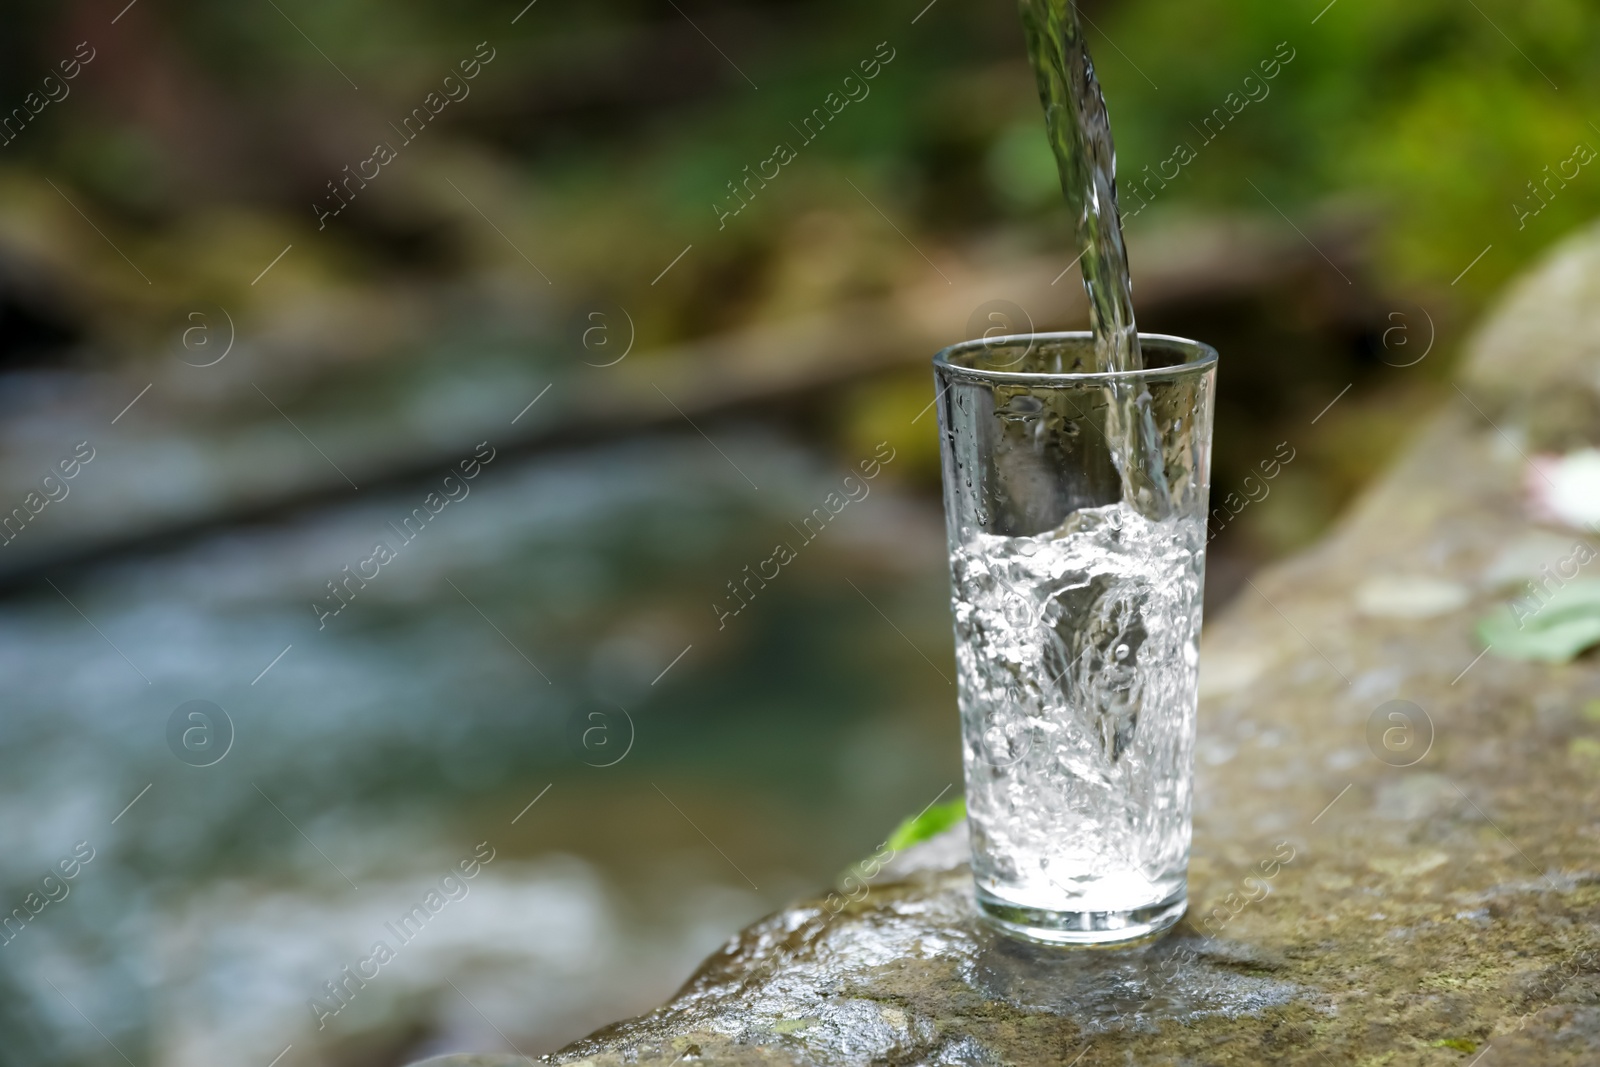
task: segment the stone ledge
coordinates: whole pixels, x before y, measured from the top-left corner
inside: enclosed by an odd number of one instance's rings
[[[831,915],[820,899],[801,903],[749,927],[707,961],[667,1006],[599,1031],[547,1059],[557,1064],[1050,1064],[1571,1065],[1600,1063],[1600,738],[1600,654],[1556,668],[1480,655],[1473,623],[1503,598],[1506,561],[1578,535],[1536,528],[1523,507],[1524,442],[1539,440],[1549,413],[1564,447],[1600,439],[1600,297],[1600,230],[1571,241],[1521,285],[1480,335],[1465,371],[1466,388],[1323,544],[1261,575],[1205,634],[1190,913],[1168,938],[1141,948],[1110,951],[1044,950],[1000,939],[975,921],[960,829],[896,859],[861,900]],[[1366,739],[1376,708],[1395,698],[1419,704],[1432,724],[1427,756],[1405,768],[1380,761]],[[463,1067],[523,1062],[480,1058],[439,1061]]]

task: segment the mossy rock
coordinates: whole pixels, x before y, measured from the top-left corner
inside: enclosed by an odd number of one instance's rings
[[[1459,399],[1427,426],[1397,467],[1368,493],[1329,540],[1263,574],[1205,631],[1190,913],[1166,939],[1116,952],[1051,950],[1006,941],[975,920],[962,823],[887,864],[863,900],[833,910],[819,896],[748,927],[708,960],[669,1004],[580,1040],[550,1058],[554,1064],[936,1064],[1345,1065],[1565,1065],[1600,1064],[1600,653],[1557,665],[1483,655],[1474,624],[1500,602],[1506,551],[1544,537],[1522,505],[1527,462],[1514,443],[1538,438],[1541,412],[1555,412],[1564,444],[1600,439],[1588,413],[1600,390],[1600,231],[1567,244],[1513,295],[1476,342]],[[1263,895],[1242,888],[1264,860],[1289,853]],[[1406,745],[1386,748],[1395,709],[1408,709]],[[1407,605],[1401,593],[1429,589],[1427,604]]]

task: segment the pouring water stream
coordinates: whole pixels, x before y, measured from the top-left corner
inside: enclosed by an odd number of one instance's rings
[[[1080,267],[1089,303],[1094,365],[1058,368],[1063,371],[1126,372],[1144,369],[1132,300],[1132,288],[1116,193],[1114,144],[1107,110],[1082,31],[1075,0],[1018,0],[1026,39],[1046,119],[1047,133],[1081,250]],[[1148,393],[1138,382],[1122,382],[1111,385],[1114,398],[1107,432],[1123,482],[1125,502],[1155,520],[1172,511],[1156,425],[1150,413]]]

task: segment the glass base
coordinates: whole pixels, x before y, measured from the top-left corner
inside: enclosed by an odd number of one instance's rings
[[[982,917],[1006,934],[1034,942],[1054,945],[1117,946],[1154,938],[1178,922],[1185,912],[1187,903],[1186,888],[1182,888],[1162,902],[1126,911],[1052,911],[1017,905],[990,894],[980,884],[976,889],[976,898]]]

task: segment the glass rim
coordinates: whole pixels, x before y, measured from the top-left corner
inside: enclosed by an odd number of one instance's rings
[[[1174,365],[1127,371],[1108,371],[1064,373],[980,369],[953,362],[952,357],[982,348],[994,348],[1017,343],[1093,342],[1093,335],[1088,331],[1060,331],[1009,335],[996,338],[980,338],[956,343],[941,350],[932,358],[935,369],[970,381],[989,383],[1073,384],[1178,378],[1214,369],[1219,361],[1219,355],[1213,347],[1202,342],[1167,334],[1139,332],[1141,346],[1147,341],[1182,350],[1187,358]]]

